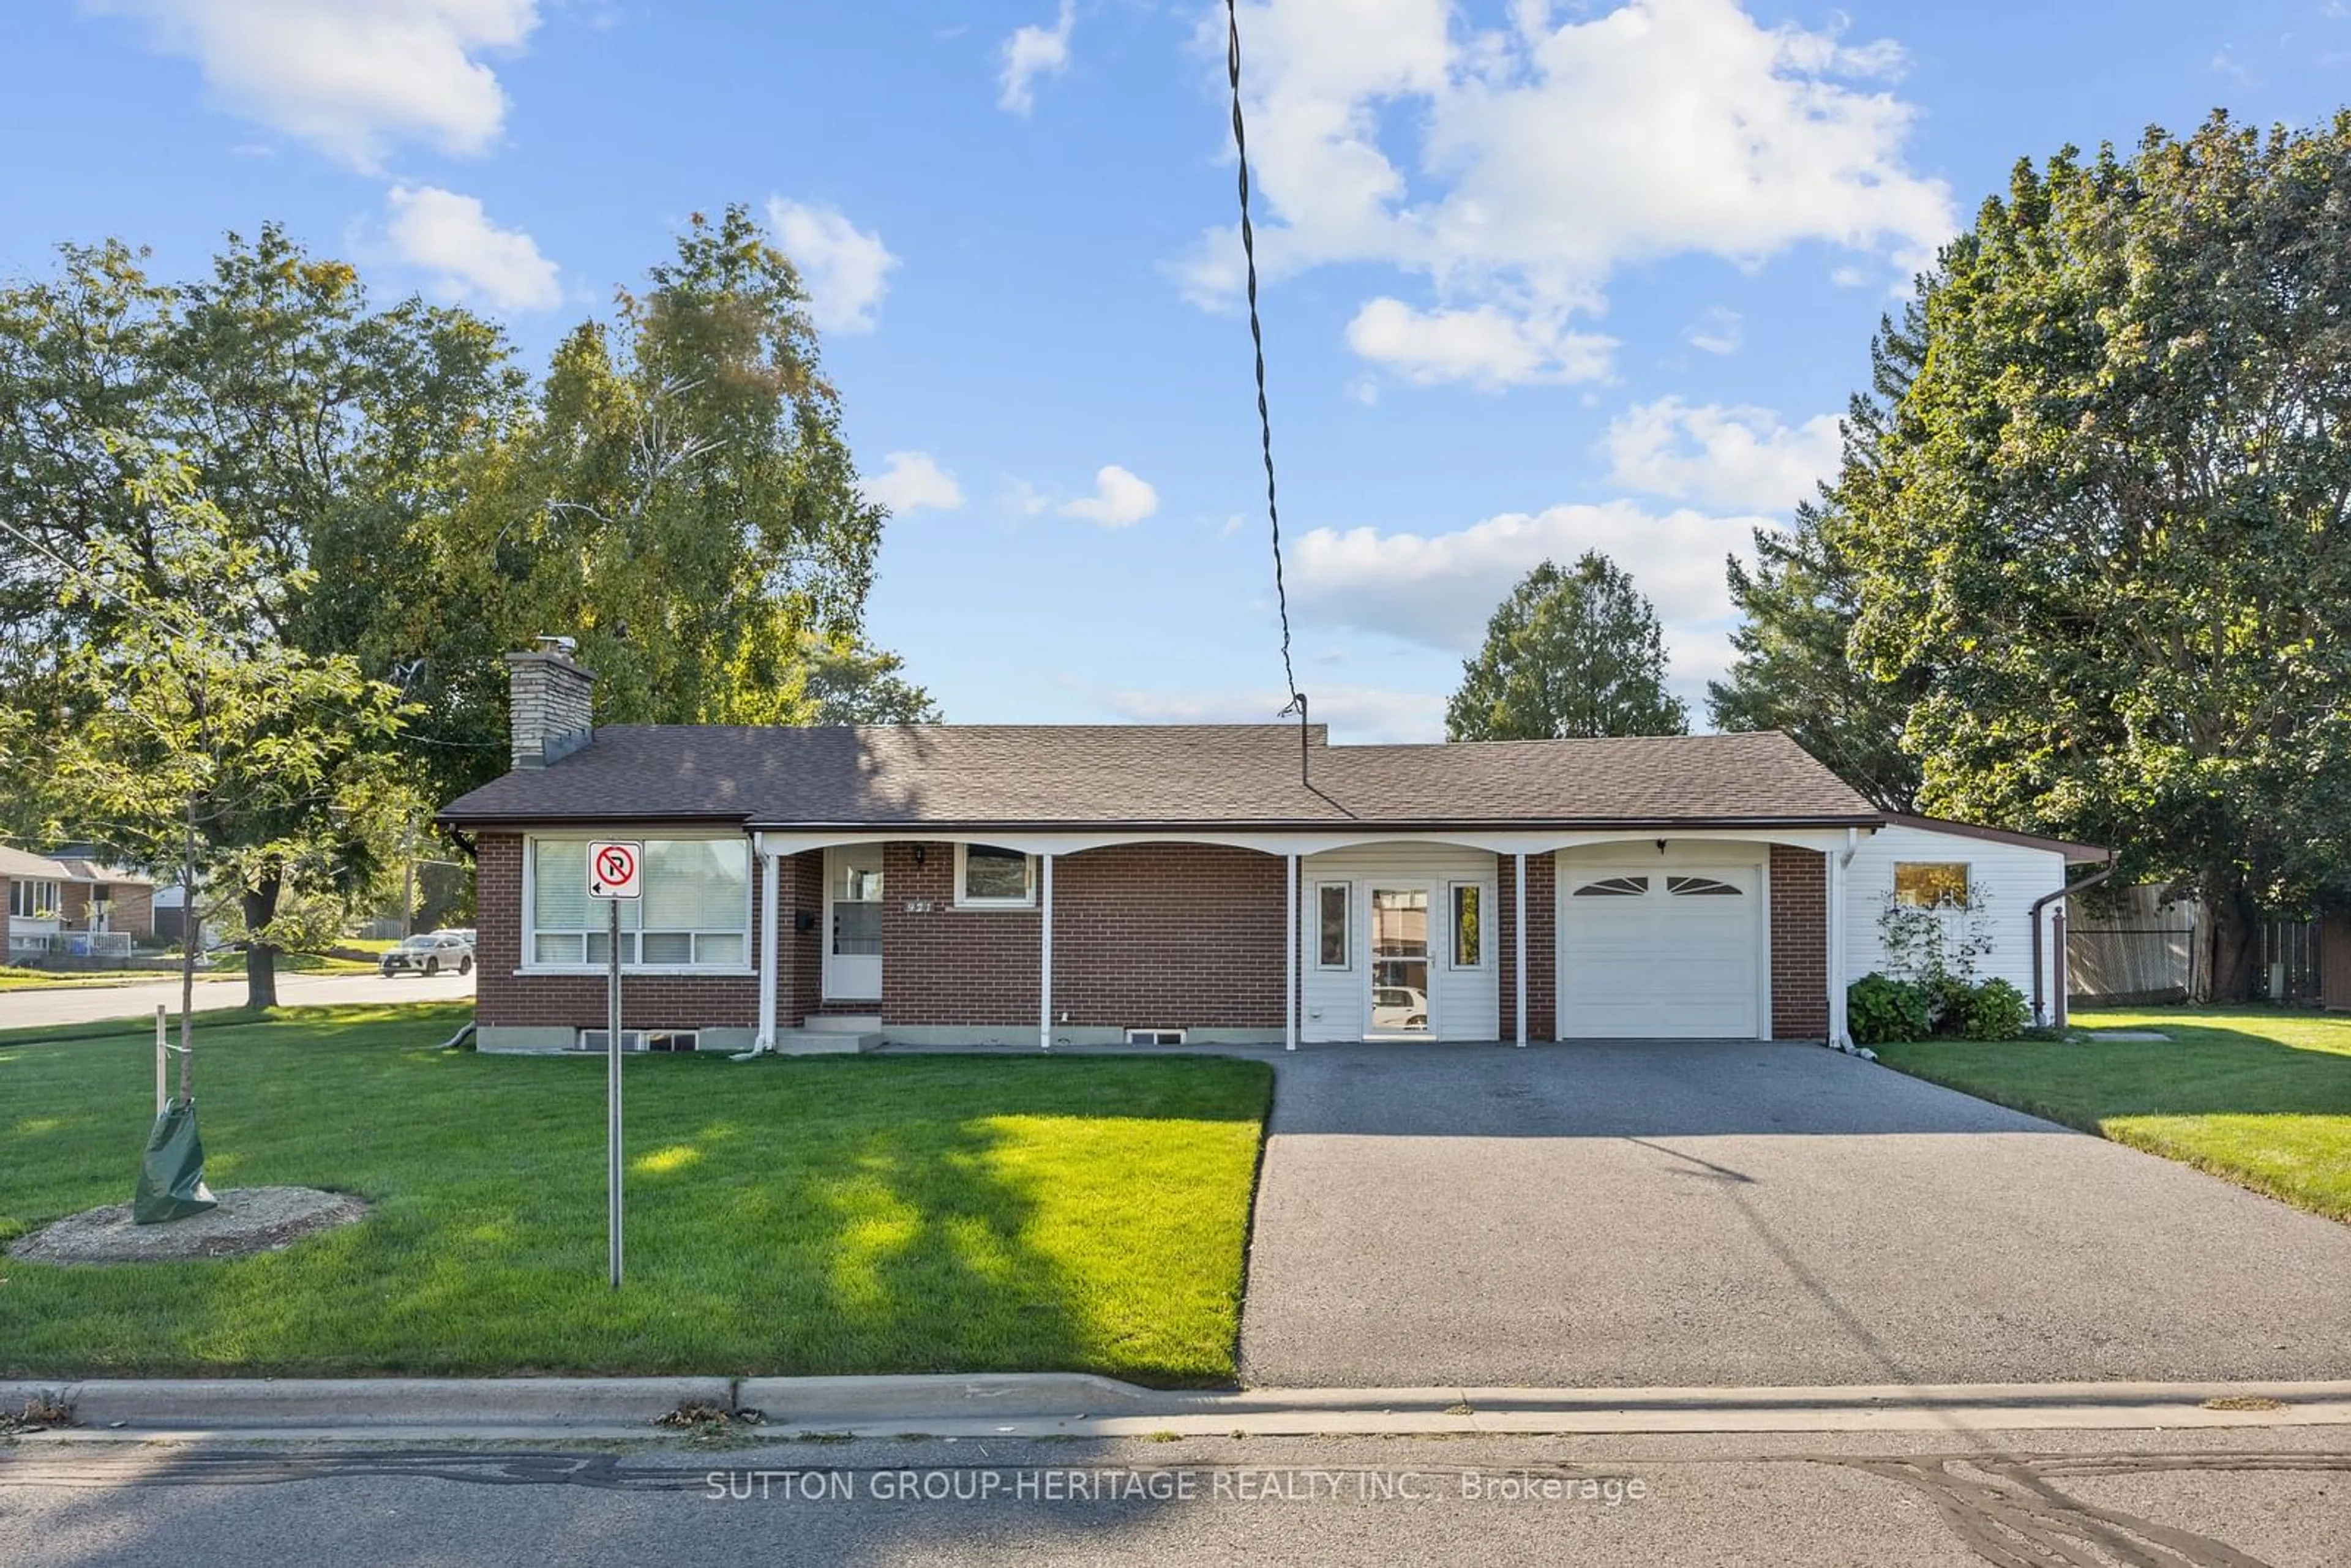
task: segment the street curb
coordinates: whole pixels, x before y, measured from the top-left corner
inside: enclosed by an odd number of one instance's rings
[[[70,1406],[82,1427],[160,1428],[317,1427],[527,1426],[644,1426],[687,1403],[731,1409],[733,1381],[726,1377],[642,1378],[244,1379],[29,1381],[0,1382],[0,1410],[19,1411],[33,1398]]]
[[[421,1437],[659,1437],[658,1420],[683,1406],[760,1414],[759,1425],[739,1429],[768,1436],[1072,1436],[1646,1433],[2174,1428],[2259,1426],[2351,1425],[2351,1381],[2325,1382],[1902,1385],[1732,1388],[1466,1388],[1155,1390],[1090,1374],[996,1374],[962,1376],[89,1380],[0,1382],[0,1409],[14,1414],[31,1403],[71,1406],[74,1426],[47,1435],[69,1438]]]

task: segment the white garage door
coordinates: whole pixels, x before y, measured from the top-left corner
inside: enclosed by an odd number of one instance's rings
[[[1562,871],[1562,1034],[1567,1038],[1754,1038],[1759,1031],[1757,990],[1761,892],[1758,868],[1725,866],[1638,870],[1596,867]]]

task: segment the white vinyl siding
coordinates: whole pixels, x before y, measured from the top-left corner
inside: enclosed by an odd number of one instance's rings
[[[1477,968],[1451,964],[1450,884],[1478,884],[1482,913],[1494,910],[1495,856],[1489,852],[1439,844],[1401,843],[1354,848],[1303,857],[1301,869],[1303,885],[1347,883],[1350,967],[1343,970],[1309,963],[1301,973],[1301,1034],[1308,1041],[1355,1040],[1366,1037],[1372,971],[1363,947],[1371,926],[1368,902],[1372,886],[1422,888],[1430,894],[1429,1039],[1489,1041],[1500,1038],[1496,932],[1489,925],[1484,936],[1485,959]],[[1301,901],[1302,950],[1320,958],[1320,894]]]
[[[646,838],[642,898],[619,902],[623,967],[740,973],[748,967],[750,952],[749,845],[746,838]],[[535,837],[528,841],[523,953],[527,968],[601,967],[609,963],[609,914],[604,903],[587,896],[585,855],[587,838]]]
[[[1990,947],[1978,965],[1978,978],[2004,977],[2030,998],[2032,992],[2030,911],[2034,900],[2063,886],[2065,865],[2060,853],[1965,835],[1896,824],[1865,839],[1846,869],[1846,977],[1850,980],[1886,967],[1879,920],[1895,886],[1896,862],[1965,862],[1970,881],[1984,898],[1983,919]],[[2048,911],[2044,910],[2043,972],[2049,967]]]

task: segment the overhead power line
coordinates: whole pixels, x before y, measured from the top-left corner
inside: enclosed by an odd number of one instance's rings
[[[1231,98],[1231,123],[1237,155],[1240,235],[1244,255],[1248,316],[1253,348],[1256,403],[1260,433],[1284,680],[1289,700],[1281,713],[1296,713],[1300,720],[1301,778],[1307,775],[1308,699],[1296,685],[1285,586],[1277,485],[1269,407],[1263,332],[1259,308],[1259,291],[1250,208],[1250,187],[1241,85],[1241,50],[1236,0],[1225,0],[1228,16],[1228,67]]]

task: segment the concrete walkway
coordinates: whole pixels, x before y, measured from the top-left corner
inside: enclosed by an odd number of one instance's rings
[[[152,1016],[159,1003],[176,1012],[181,996],[177,977],[114,986],[0,992],[0,1029],[77,1023]],[[319,975],[281,973],[277,978],[279,1002],[287,1006],[373,1004],[396,1001],[458,1001],[473,998],[474,977],[448,975],[387,979],[372,975]],[[193,1003],[197,1011],[244,1007],[248,990],[241,978],[202,980],[194,987]]]
[[[1271,1385],[1702,1386],[2343,1377],[2351,1375],[2351,1228],[2314,1217],[2194,1171],[1813,1047],[1754,1044],[1629,1043],[1546,1046],[1375,1046],[1311,1049],[1282,1059],[1259,1196],[1240,1346],[1244,1380]]]

